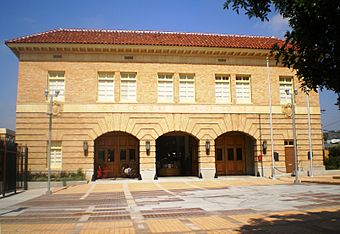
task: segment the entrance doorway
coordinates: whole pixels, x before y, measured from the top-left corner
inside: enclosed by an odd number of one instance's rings
[[[96,178],[108,178],[125,177],[134,178],[139,176],[139,140],[135,137],[127,133],[121,132],[109,132],[98,137],[95,141],[95,146],[94,169],[96,174]]]
[[[285,157],[286,173],[293,173],[294,171],[295,166],[294,153],[294,145],[293,140],[286,140],[284,141],[285,151]]]
[[[160,137],[156,140],[156,166],[157,176],[198,176],[198,140],[188,134],[181,132],[173,132],[164,135]]]
[[[215,153],[216,175],[255,175],[254,156],[254,148],[255,140],[249,136],[243,133],[237,132],[230,132],[222,135],[215,140]]]

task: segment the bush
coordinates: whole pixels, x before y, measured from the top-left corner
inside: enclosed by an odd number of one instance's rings
[[[338,169],[340,169],[340,144],[338,144],[335,146],[330,148],[329,151],[329,158],[324,160],[324,164],[325,164],[327,170]]]
[[[78,172],[67,172],[63,171],[55,173],[51,173],[51,181],[70,181],[85,180],[85,175],[83,172],[81,168],[80,168],[76,171]],[[33,173],[29,172],[28,175],[28,181],[47,181],[48,178],[48,174],[44,172]]]

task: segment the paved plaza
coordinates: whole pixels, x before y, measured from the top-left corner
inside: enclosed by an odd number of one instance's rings
[[[212,180],[201,180],[194,178],[160,179],[159,181],[113,180],[99,181],[82,185],[73,186],[55,191],[51,196],[43,195],[15,204],[4,205],[7,198],[0,199],[1,206],[0,211],[0,233],[340,233],[340,185],[302,183],[293,185],[290,181],[274,180],[254,177],[241,177],[229,178],[225,177]]]

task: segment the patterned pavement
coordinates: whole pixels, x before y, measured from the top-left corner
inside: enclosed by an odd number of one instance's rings
[[[200,180],[181,180],[180,178],[176,181],[157,181],[153,182],[133,181],[100,181],[83,185],[73,186],[56,192],[50,196],[44,195],[9,207],[0,211],[0,233],[148,233],[340,233],[340,185],[310,184],[293,184],[286,182],[261,178]]]

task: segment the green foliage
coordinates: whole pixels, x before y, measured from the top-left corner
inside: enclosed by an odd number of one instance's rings
[[[331,169],[340,169],[340,144],[337,144],[337,146],[331,147],[329,150],[329,158],[324,160],[324,163],[326,167],[326,169],[330,170]]]
[[[276,61],[282,63],[285,67],[296,69],[296,74],[300,81],[304,89],[308,88],[316,91],[318,87],[332,90],[338,94],[338,104],[340,109],[340,84],[339,80],[340,68],[340,0],[334,0],[269,0],[257,1],[249,0],[225,0],[224,9],[229,9],[230,5],[238,14],[241,8],[249,18],[256,17],[263,21],[268,19],[268,15],[273,9],[284,17],[288,19],[291,30],[286,32],[285,37],[285,43],[280,45],[276,44],[271,51],[275,57]]]
[[[85,180],[85,175],[80,167],[77,171],[78,172],[68,172],[62,171],[58,173],[51,173],[51,181],[78,181]],[[43,172],[35,173],[30,173],[29,171],[28,180],[29,181],[47,181],[48,176],[47,173]]]

